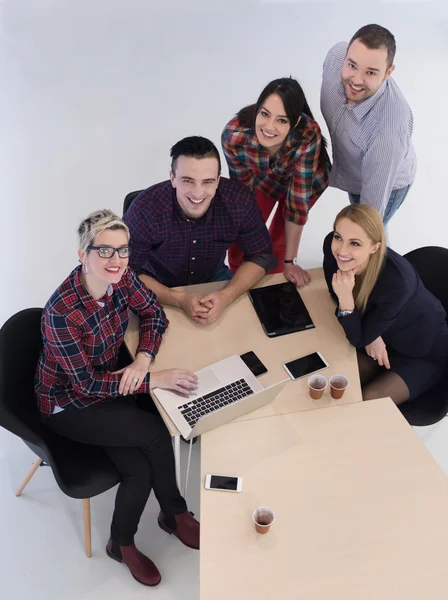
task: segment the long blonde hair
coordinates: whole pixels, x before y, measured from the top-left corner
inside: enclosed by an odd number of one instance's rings
[[[386,241],[384,228],[381,216],[377,210],[369,205],[365,204],[354,204],[346,207],[340,211],[336,217],[333,228],[335,231],[337,228],[337,224],[341,219],[346,218],[360,226],[365,232],[373,244],[380,244],[378,250],[370,255],[369,261],[366,268],[363,273],[356,277],[355,287],[353,291],[356,306],[360,312],[364,312],[371,293],[375,285],[384,265],[386,253]]]

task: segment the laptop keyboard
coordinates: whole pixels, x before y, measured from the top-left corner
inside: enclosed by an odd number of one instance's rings
[[[192,429],[197,421],[204,416],[254,393],[248,384],[244,379],[240,379],[214,391],[192,400],[178,407],[178,408]]]

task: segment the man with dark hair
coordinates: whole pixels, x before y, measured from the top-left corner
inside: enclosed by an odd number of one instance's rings
[[[215,158],[218,163],[218,176],[221,172],[221,161],[219,153],[215,145],[209,139],[199,136],[192,136],[183,139],[178,142],[171,148],[170,155],[172,159],[171,164],[171,174],[175,172],[176,161],[180,156],[184,156],[198,158]]]
[[[408,104],[391,75],[395,67],[393,63],[396,49],[395,38],[386,28],[373,24],[362,27],[352,38],[349,44],[342,42],[331,48],[324,61],[321,94],[321,109],[331,135],[333,158],[333,165],[329,185],[347,191],[351,203],[364,203],[372,205],[381,213],[386,225],[403,202],[414,180],[416,168],[416,159],[411,139],[413,128],[413,115]]]
[[[197,136],[182,139],[172,147],[170,180],[155,185],[140,193],[123,217],[130,230],[130,266],[138,272],[141,280],[155,293],[162,304],[180,307],[195,322],[208,325],[219,318],[227,306],[259,281],[265,274],[276,266],[277,260],[273,255],[271,241],[260,211],[250,190],[244,185],[220,176],[221,162],[217,148],[210,140]],[[203,295],[172,289],[174,287],[225,280],[229,282],[221,291]],[[224,263],[227,250],[236,241],[244,252],[244,262],[234,275]]]

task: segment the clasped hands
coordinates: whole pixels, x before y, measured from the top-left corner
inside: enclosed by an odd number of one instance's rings
[[[212,292],[204,296],[199,294],[184,292],[180,299],[180,306],[191,320],[197,323],[205,325],[211,324],[219,318],[229,304],[228,298],[224,290]]]

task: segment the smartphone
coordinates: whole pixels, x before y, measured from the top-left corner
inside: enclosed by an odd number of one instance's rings
[[[252,373],[257,377],[267,372],[267,369],[254,352],[251,351],[241,355],[240,357],[247,366]]]
[[[318,352],[313,353],[289,362],[283,365],[286,371],[292,380],[295,380],[306,376],[317,371],[323,370],[329,366],[322,354]]]
[[[234,492],[241,492],[242,488],[242,478],[238,477],[230,476],[223,476],[219,475],[207,474],[205,478],[205,488],[211,490]]]

